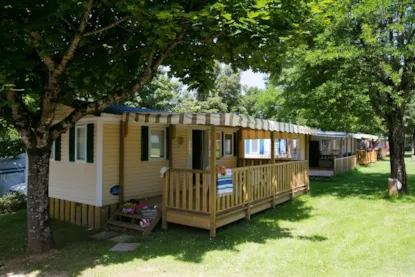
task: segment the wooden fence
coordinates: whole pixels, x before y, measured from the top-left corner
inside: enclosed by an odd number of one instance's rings
[[[341,158],[335,158],[334,161],[334,174],[337,175],[342,174],[355,168],[356,166],[356,156],[354,155],[352,156],[345,157]]]
[[[216,195],[216,184],[211,188],[210,177],[211,171],[203,170],[170,169],[164,176],[163,199],[163,227],[167,228],[167,222],[207,229],[214,229],[214,235],[217,228],[245,217],[249,219],[252,214],[274,206],[279,203],[285,202],[292,198],[300,191],[307,191],[309,182],[308,175],[308,161],[303,161],[291,162],[236,168],[232,169],[233,190],[230,194],[223,196]]]

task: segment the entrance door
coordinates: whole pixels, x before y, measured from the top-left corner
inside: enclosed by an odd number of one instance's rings
[[[197,169],[202,170],[203,168],[203,131],[201,130],[192,130],[192,169]]]
[[[309,166],[312,167],[318,167],[319,163],[320,154],[319,145],[320,142],[318,141],[310,141],[309,155]]]

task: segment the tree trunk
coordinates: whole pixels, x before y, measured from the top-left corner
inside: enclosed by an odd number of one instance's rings
[[[405,143],[404,126],[403,113],[399,112],[390,116],[388,122],[388,129],[389,134],[388,136],[390,151],[390,160],[391,174],[391,178],[398,179],[402,183],[402,187],[401,192],[408,193],[407,179],[406,172],[405,163],[404,159],[405,155],[404,145]]]
[[[415,129],[412,134],[412,151],[411,156],[414,155],[415,155]]]
[[[53,239],[50,226],[48,190],[49,180],[49,169],[50,147],[49,148],[35,149],[31,149],[27,150],[28,166],[27,195],[28,195],[27,204],[28,245],[28,253],[42,253],[50,250],[53,246]]]

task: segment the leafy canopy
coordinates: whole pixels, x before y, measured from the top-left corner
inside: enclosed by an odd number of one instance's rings
[[[0,82],[3,86],[10,85],[19,92],[16,97],[26,112],[30,112],[30,126],[36,128],[48,105],[54,112],[55,102],[82,108],[82,114],[99,110],[109,103],[130,97],[140,90],[160,65],[169,66],[170,73],[192,88],[199,87],[211,88],[215,77],[214,72],[215,60],[230,63],[235,67],[262,69],[278,66],[278,63],[268,64],[269,60],[278,61],[285,46],[281,39],[297,28],[296,21],[300,15],[296,6],[302,1],[250,0],[203,1],[198,0],[164,1],[81,1],[39,1],[23,0],[18,2],[6,0],[2,8],[0,35]],[[102,101],[93,106],[82,106],[77,100]],[[64,129],[79,119],[80,114],[60,127]],[[51,101],[44,103],[44,95],[51,96]],[[4,118],[10,113],[4,113]]]
[[[377,0],[351,1],[347,0],[332,1],[329,0],[309,3],[310,16],[302,28],[302,35],[291,41],[291,50],[282,75],[274,73],[274,80],[283,86],[289,100],[294,106],[308,110],[309,118],[316,118],[328,129],[374,132],[382,128],[384,122],[390,125],[394,113],[403,114],[405,103],[412,93],[414,84],[415,47],[413,38],[415,30],[415,18],[411,1]]]

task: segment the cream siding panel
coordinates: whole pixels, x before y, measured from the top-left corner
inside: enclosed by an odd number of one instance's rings
[[[71,201],[84,204],[95,205],[96,203],[96,159],[97,155],[96,151],[97,139],[97,125],[95,125],[94,132],[95,130],[94,141],[94,163],[69,162],[69,131],[63,134],[61,140],[61,161],[50,160],[49,186],[49,197]]]
[[[188,168],[187,163],[189,140],[187,133],[187,128],[183,128],[175,127],[176,131],[175,132],[176,134],[172,141],[172,167],[175,168],[185,169]],[[179,145],[178,142],[178,137],[183,137],[183,144]]]
[[[125,165],[124,186],[124,200],[128,200],[134,198],[142,198],[160,195],[162,194],[162,179],[160,176],[160,169],[169,164],[167,160],[157,161],[141,161],[141,126],[137,125],[129,125],[128,134],[125,140],[125,160],[124,167]]]
[[[103,206],[110,204],[118,203],[118,196],[110,194],[110,189],[114,186],[119,184],[119,128],[120,130],[119,124],[103,124],[103,176],[102,180],[103,186],[103,197],[102,195]]]
[[[71,113],[74,109],[72,107],[60,104],[58,104],[56,108],[54,119],[55,120],[62,120]]]

